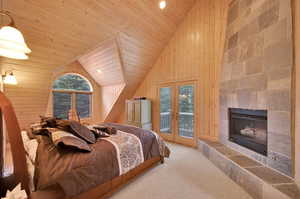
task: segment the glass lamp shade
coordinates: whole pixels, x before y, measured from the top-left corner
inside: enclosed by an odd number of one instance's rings
[[[162,10],[166,8],[167,4],[168,3],[164,0],[162,1],[160,1],[159,4],[160,9],[162,9]]]
[[[14,77],[13,73],[9,73],[11,74],[6,74],[3,78],[3,82],[4,84],[17,85],[18,83],[15,76]]]
[[[31,52],[31,51],[26,44],[23,36],[21,32],[15,28],[11,26],[5,26],[0,29],[0,55],[3,56],[15,59],[28,59],[28,57],[26,54]]]

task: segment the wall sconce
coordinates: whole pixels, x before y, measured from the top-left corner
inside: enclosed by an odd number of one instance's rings
[[[10,72],[6,72],[4,73],[6,74],[2,75],[2,79],[4,84],[15,85],[19,84],[18,83],[17,80],[12,71]]]
[[[163,0],[159,2],[159,6],[161,10],[165,9],[167,5],[167,2],[164,0]]]

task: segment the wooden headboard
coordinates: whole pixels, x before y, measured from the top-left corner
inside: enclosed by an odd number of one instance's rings
[[[14,176],[16,183],[21,183],[23,190],[24,188],[29,196],[30,191],[29,188],[29,178],[26,161],[26,156],[24,147],[21,135],[21,131],[16,116],[15,112],[11,103],[9,99],[1,92],[0,93],[0,108],[1,118],[0,120],[5,122],[6,130],[9,142],[10,142],[13,162],[14,168]],[[1,136],[3,137],[3,124],[1,121]],[[3,166],[3,160],[0,161],[1,165],[1,169]]]
[[[4,142],[3,127],[2,113],[0,109],[0,175],[1,179],[3,176],[4,160],[4,150],[3,152],[4,148]]]

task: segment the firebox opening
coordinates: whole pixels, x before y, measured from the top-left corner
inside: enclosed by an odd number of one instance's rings
[[[229,108],[229,140],[265,156],[267,156],[267,127],[267,110],[251,110],[245,109]]]

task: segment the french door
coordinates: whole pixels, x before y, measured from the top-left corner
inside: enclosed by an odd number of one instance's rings
[[[196,105],[195,101],[196,97],[196,83],[192,81],[188,82],[173,83],[160,85],[158,91],[159,95],[159,132],[161,136],[165,139],[169,141],[178,143],[190,146],[196,146],[196,117]]]

